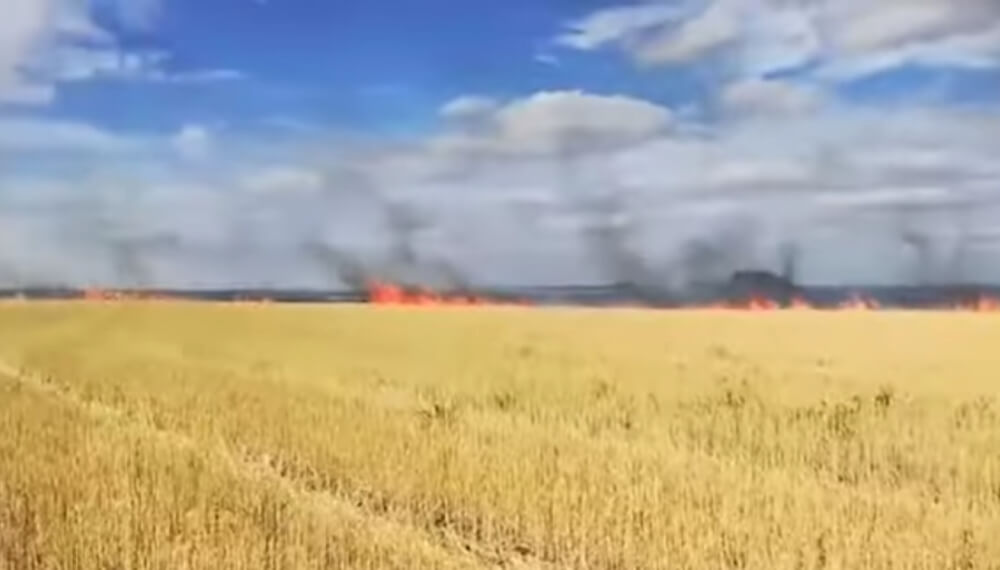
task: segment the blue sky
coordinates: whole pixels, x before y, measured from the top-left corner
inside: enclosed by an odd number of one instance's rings
[[[1000,200],[1000,173],[993,158],[1000,148],[1000,6],[992,0],[885,0],[877,5],[856,0],[791,3],[768,0],[525,1],[143,0],[14,0],[0,36],[0,282],[334,285],[343,279],[313,246],[360,260],[370,271],[410,280],[447,281],[445,265],[475,281],[566,282],[623,279],[621,258],[642,258],[644,273],[671,283],[725,274],[743,266],[774,266],[782,243],[795,242],[802,252],[802,279],[812,281],[1000,280],[1000,263],[992,262]],[[685,262],[707,242],[724,252],[707,265]],[[415,213],[420,222],[394,226],[384,203]],[[752,228],[733,245],[731,228]]]
[[[170,53],[164,67],[175,73],[226,70],[243,74],[243,81],[177,86],[98,80],[67,86],[49,112],[57,115],[82,117],[127,129],[162,129],[194,120],[219,121],[244,126],[272,116],[290,115],[313,124],[367,130],[387,129],[393,131],[432,128],[437,109],[445,101],[470,92],[512,97],[545,89],[581,89],[591,92],[624,92],[667,103],[692,101],[702,88],[687,69],[638,71],[617,54],[589,54],[585,58],[556,48],[552,37],[564,22],[609,5],[601,2],[559,1],[502,5],[495,3],[434,0],[419,3],[287,1],[232,0],[208,4],[181,0],[166,3],[155,30],[137,32],[122,31],[113,18],[99,18],[119,33],[124,49]],[[558,66],[547,59],[559,57]]]

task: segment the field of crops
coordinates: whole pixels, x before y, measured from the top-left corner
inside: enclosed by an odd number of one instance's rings
[[[986,314],[590,311],[511,308],[398,308],[128,303],[9,303],[0,307],[0,568],[132,569],[465,568],[728,568],[781,569],[861,568],[998,569],[1000,559],[1000,318]]]

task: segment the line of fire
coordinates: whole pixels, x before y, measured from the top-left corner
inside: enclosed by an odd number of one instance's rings
[[[880,286],[800,286],[781,276],[765,271],[740,271],[733,274],[729,281],[718,285],[704,285],[683,295],[622,284],[594,286],[528,287],[470,291],[434,291],[423,287],[371,281],[364,291],[266,290],[149,290],[102,288],[42,288],[0,291],[0,298],[9,301],[56,300],[75,300],[95,302],[151,301],[205,301],[243,303],[365,303],[381,306],[452,307],[501,306],[526,307],[565,306],[650,308],[655,309],[701,309],[755,311],[796,310],[868,310],[891,309],[927,310],[956,310],[982,312],[1000,312],[1000,286],[962,285]]]

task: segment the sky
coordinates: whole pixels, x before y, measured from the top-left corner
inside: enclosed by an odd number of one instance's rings
[[[206,287],[340,287],[363,275],[430,284],[555,284],[647,280],[681,286],[748,268],[779,270],[794,252],[795,279],[805,283],[916,283],[1000,280],[1000,16],[997,0],[506,0],[339,1],[319,0],[5,0],[0,27],[0,286],[63,285]]]

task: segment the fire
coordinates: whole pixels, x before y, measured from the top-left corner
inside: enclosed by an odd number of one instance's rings
[[[807,300],[800,297],[795,297],[790,303],[789,308],[793,310],[810,310],[814,308]]]
[[[876,299],[860,294],[854,294],[842,302],[820,303],[797,296],[785,302],[780,302],[765,295],[756,295],[740,300],[725,300],[694,305],[666,305],[644,304],[640,302],[615,305],[621,308],[656,310],[686,309],[757,312],[786,310],[791,311],[828,310],[872,311],[890,307],[884,307]],[[494,298],[481,295],[449,293],[444,293],[427,289],[407,287],[388,282],[371,282],[366,292],[367,301],[373,305],[388,306],[453,307],[488,306],[535,306],[531,301]],[[129,290],[107,289],[94,287],[76,293],[75,298],[91,302],[168,301],[197,297],[176,296],[158,292]],[[955,300],[927,308],[947,311],[988,313],[1000,313],[1000,298],[982,294],[967,300]],[[270,304],[278,301],[263,295],[236,295],[231,301],[241,304]],[[4,301],[27,300],[26,295],[22,295],[0,299]]]
[[[231,301],[237,304],[256,305],[269,305],[274,303],[274,300],[266,296],[262,296],[258,297],[250,295],[240,295]]]
[[[398,285],[382,282],[374,282],[369,285],[368,292],[369,302],[376,305],[391,306],[469,306],[492,305],[528,305],[528,301],[503,301],[477,296],[453,294],[449,295],[439,293],[424,289],[408,290]]]
[[[956,308],[959,310],[963,310],[977,312],[1000,312],[1000,299],[998,299],[986,296],[980,296],[972,302],[959,304]]]
[[[839,306],[840,309],[849,310],[876,310],[881,308],[879,303],[873,299],[867,298],[861,295],[855,294],[849,299],[843,302]]]
[[[165,301],[173,299],[169,296],[158,292],[140,291],[132,291],[94,288],[90,288],[83,291],[82,296],[83,300],[95,302],[148,301]]]
[[[778,303],[765,297],[755,297],[750,299],[746,306],[746,309],[752,311],[765,311],[776,310],[780,308]]]
[[[782,309],[780,304],[773,300],[765,297],[756,296],[744,301],[722,302],[711,303],[700,307],[701,309],[714,310],[760,311],[770,311]]]
[[[126,293],[121,291],[109,290],[97,288],[91,288],[83,291],[83,299],[89,301],[116,301],[125,300],[130,296]]]

